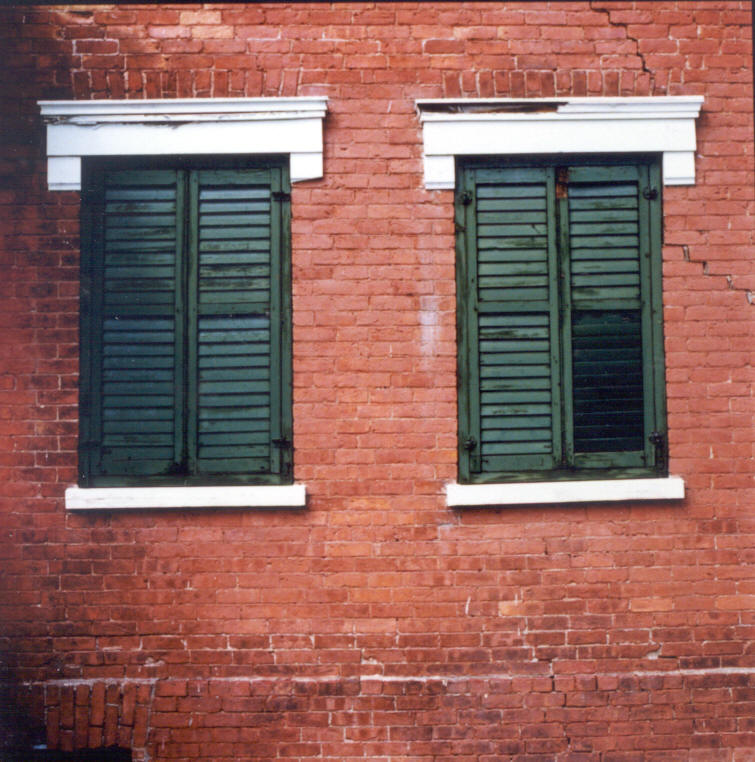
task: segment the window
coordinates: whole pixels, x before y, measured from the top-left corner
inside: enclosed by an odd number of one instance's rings
[[[198,157],[182,162],[156,157],[136,159],[85,159],[83,170],[82,195],[81,376],[80,409],[80,486],[85,487],[291,483],[291,331],[288,162],[283,160],[203,159]]]
[[[268,468],[258,460],[259,471],[234,471],[231,466],[238,452],[202,463],[200,428],[195,403],[201,378],[191,373],[193,361],[202,373],[198,344],[186,343],[197,335],[198,317],[190,311],[202,303],[188,276],[197,270],[176,268],[172,299],[185,316],[175,315],[175,359],[173,380],[188,384],[175,398],[172,459],[165,452],[153,461],[151,476],[134,467],[119,469],[128,472],[118,477],[107,464],[113,453],[103,451],[102,364],[97,359],[104,353],[102,315],[103,298],[90,288],[104,277],[96,269],[93,251],[103,252],[101,196],[91,190],[93,183],[104,189],[105,170],[171,170],[176,172],[176,206],[187,211],[176,217],[175,236],[182,242],[179,259],[188,267],[189,261],[183,254],[196,224],[197,207],[190,205],[192,183],[199,183],[197,172],[225,169],[270,170],[270,191],[275,178],[283,191],[288,183],[323,177],[323,122],[327,109],[326,96],[280,98],[210,98],[59,101],[39,101],[42,118],[46,124],[49,190],[75,192],[82,190],[82,165],[86,164],[88,192],[83,204],[84,270],[82,304],[87,312],[82,327],[82,462],[80,486],[69,486],[64,497],[68,510],[166,509],[243,507],[298,508],[306,506],[306,485],[290,483],[290,452],[285,431],[290,427],[289,309],[288,270],[288,206],[285,197],[271,196],[271,225],[280,216],[279,249],[270,249],[278,264],[271,273],[270,296],[277,298],[284,324],[279,328],[271,321],[271,382],[270,442],[282,445],[281,454],[271,449]],[[275,156],[282,164],[218,163],[237,156]],[[180,166],[167,157],[204,157],[211,152],[216,159]],[[140,157],[136,165],[108,164],[109,157]],[[195,486],[212,480],[224,486]],[[160,486],[108,486],[134,483]],[[272,435],[277,424],[283,436]],[[98,213],[100,228],[92,225]],[[237,421],[228,424],[229,435]],[[281,367],[277,378],[274,363]]]
[[[459,450],[460,481],[470,483],[562,480],[658,476],[666,473],[666,440],[661,298],[661,180],[659,163],[654,157],[609,159],[594,156],[546,159],[541,161],[468,159],[459,164],[456,207],[460,393]]]

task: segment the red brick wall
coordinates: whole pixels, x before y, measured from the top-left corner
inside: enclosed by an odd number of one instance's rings
[[[5,144],[0,152],[0,352],[0,678],[32,722],[46,723],[48,744],[65,749],[121,743],[142,760],[603,760],[747,760],[755,756],[755,527],[753,378],[755,262],[751,16],[748,2],[601,2],[251,4],[0,8],[0,110]],[[293,193],[295,475],[310,495],[306,512],[203,511],[88,515],[66,514],[62,494],[76,475],[78,193],[47,192],[38,99],[314,95],[328,95],[324,179],[296,184]],[[704,94],[698,129],[697,185],[664,188],[664,287],[671,471],[687,480],[684,502],[455,511],[445,508],[443,485],[456,477],[455,290],[452,191],[426,191],[422,185],[421,134],[413,103],[419,97]]]

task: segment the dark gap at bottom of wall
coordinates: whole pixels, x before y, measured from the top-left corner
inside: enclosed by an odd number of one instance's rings
[[[72,751],[66,751],[36,748],[31,750],[25,750],[17,752],[11,752],[9,757],[2,759],[2,762],[131,762],[132,754],[130,750],[113,746],[96,749],[84,749]]]

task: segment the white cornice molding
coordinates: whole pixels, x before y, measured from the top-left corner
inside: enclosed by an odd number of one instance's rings
[[[39,101],[40,111],[47,128],[48,186],[52,190],[81,190],[81,157],[98,156],[167,155],[290,154],[292,182],[323,177],[323,146],[322,123],[327,110],[327,98],[323,96],[284,98],[225,98],[64,101]]]
[[[83,124],[110,122],[163,122],[204,121],[294,118],[304,119],[314,117],[325,118],[327,97],[260,98],[210,98],[69,101],[39,101],[42,118],[48,123],[60,121]]]
[[[420,99],[415,103],[423,128],[425,187],[429,189],[453,189],[455,185],[455,157],[465,155],[516,155],[596,153],[663,153],[664,185],[694,185],[695,120],[699,115],[703,100],[703,96],[658,96],[652,97],[542,98],[534,99]]]

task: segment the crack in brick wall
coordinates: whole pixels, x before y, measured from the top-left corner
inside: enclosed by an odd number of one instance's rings
[[[683,82],[684,72],[680,73],[676,80],[664,78],[662,85],[656,82],[658,70],[648,62],[648,56],[655,52],[658,56],[674,54],[678,49],[679,42],[672,39],[671,26],[686,23],[691,27],[696,23],[692,15],[685,16],[684,11],[665,18],[659,14],[654,13],[652,8],[645,4],[610,3],[605,0],[590,0],[590,7],[597,12],[603,13],[611,26],[623,30],[625,38],[633,42],[635,53],[650,81],[647,94],[666,94],[669,90],[677,91]],[[729,290],[740,292],[750,305],[755,304],[755,273],[739,274],[721,271],[720,267],[711,265],[707,259],[690,256],[690,246],[682,242],[674,245],[681,245],[684,261],[698,263],[702,268],[703,274],[713,277],[723,277]],[[749,228],[746,223],[741,228],[751,230],[750,240],[743,244],[753,247],[752,259],[755,259],[755,213],[751,210],[749,214]],[[752,164],[752,140],[744,140],[740,145],[747,146],[742,158]],[[747,72],[748,53],[744,51],[740,70]],[[645,52],[642,47],[655,45],[659,45],[658,50]],[[753,127],[750,123],[749,134],[753,134]],[[748,60],[752,60],[752,52],[750,48]],[[697,28],[699,37],[701,27],[698,23]],[[746,6],[740,5],[743,12]],[[750,84],[753,79],[750,72]],[[740,286],[739,281],[746,281]]]
[[[647,94],[651,95],[658,94],[665,94],[665,90],[661,89],[656,94],[656,88],[655,73],[648,65],[644,55],[641,49],[641,35],[632,36],[629,30],[629,20],[614,20],[615,11],[601,4],[599,0],[590,0],[590,8],[597,12],[605,14],[606,19],[610,25],[624,31],[625,39],[634,43],[635,50],[634,51],[641,64],[642,70],[647,76],[648,82]],[[637,11],[630,11],[638,13],[640,18],[644,17],[641,10]],[[652,13],[648,14],[652,19]]]

